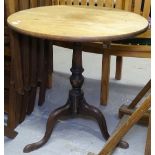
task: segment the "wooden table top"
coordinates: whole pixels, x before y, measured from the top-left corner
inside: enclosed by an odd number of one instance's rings
[[[139,34],[143,32],[147,29],[148,25],[147,20],[143,17],[137,14],[120,10],[112,9],[95,9],[87,7],[65,6],[51,6],[41,7],[29,9],[22,11],[17,12],[8,17],[8,25],[14,30],[24,34],[41,38],[64,41],[88,42],[93,41],[110,41],[117,40],[134,36]]]

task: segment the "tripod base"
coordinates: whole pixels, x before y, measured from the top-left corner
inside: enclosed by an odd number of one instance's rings
[[[106,140],[110,137],[109,133],[107,128],[106,121],[101,111],[99,111],[96,107],[89,105],[86,101],[84,97],[84,94],[81,88],[83,84],[84,80],[84,78],[82,75],[82,73],[84,70],[82,66],[82,55],[81,44],[79,43],[74,43],[73,55],[72,62],[72,66],[71,70],[72,74],[70,78],[70,81],[72,86],[72,90],[70,90],[69,95],[69,97],[67,103],[63,106],[57,109],[51,113],[47,121],[46,130],[44,137],[38,142],[31,144],[26,146],[23,151],[26,153],[26,152],[30,152],[39,148],[45,144],[47,142],[51,135],[55,124],[57,120],[63,117],[68,116],[74,116],[78,115],[89,116],[95,119],[98,123],[103,136]],[[128,144],[125,142],[121,141],[119,144],[119,146],[124,148],[128,147]]]
[[[70,116],[74,116],[78,115],[87,116],[94,118],[98,123],[102,133],[103,137],[107,140],[110,136],[108,132],[106,122],[104,117],[102,113],[95,107],[88,104],[85,100],[83,96],[83,91],[81,94],[77,95],[77,92],[74,92],[73,89],[70,93],[69,98],[66,104],[63,106],[57,109],[51,113],[47,121],[46,130],[44,137],[39,141],[35,143],[27,145],[24,149],[23,152],[27,153],[37,149],[44,145],[47,142],[51,135],[55,124],[57,120],[63,117]],[[123,148],[127,148],[128,146],[128,144],[126,142],[122,141],[119,144],[119,146]]]

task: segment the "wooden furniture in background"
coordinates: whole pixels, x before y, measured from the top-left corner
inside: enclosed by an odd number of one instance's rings
[[[5,5],[4,9],[5,13],[5,52],[4,51],[5,57],[5,103],[4,105],[5,109],[5,113],[7,114],[8,118],[5,128],[5,135],[13,139],[17,133],[14,132],[14,128],[25,119],[26,114],[31,114],[34,108],[36,93],[38,85],[38,81],[40,87],[39,102],[38,104],[41,105],[44,103],[45,97],[45,93],[47,84],[49,88],[51,86],[52,70],[52,66],[50,66],[52,63],[49,64],[50,60],[45,62],[45,57],[44,53],[45,45],[44,41],[40,39],[40,40],[35,38],[31,38],[27,36],[17,35],[13,33],[10,33],[6,20],[9,15],[18,11],[26,9],[43,5],[44,4],[35,0],[5,0]],[[52,62],[52,48],[51,43],[46,43],[46,45],[50,47],[49,50],[46,50],[47,56]],[[19,73],[14,74],[14,70],[18,70]],[[23,50],[20,55],[19,50]],[[19,40],[20,37],[20,43],[15,40]],[[39,56],[37,55],[39,48]],[[21,63],[16,63],[20,61],[21,59]],[[48,72],[49,74],[51,76],[48,76]]]
[[[145,94],[150,90],[151,86],[151,79],[139,93],[135,98],[130,105],[124,105],[124,104],[120,107],[119,112],[119,118],[121,118],[125,115],[131,115],[136,108],[137,103],[138,103]],[[146,124],[148,125],[150,113],[150,111],[148,111],[148,112],[144,114],[140,121],[140,123]]]
[[[124,8],[125,10],[134,12],[141,15],[147,19],[148,20],[149,20],[151,8],[151,0],[126,0],[124,4],[125,8]],[[143,52],[143,45],[147,45],[150,46],[151,42],[151,30],[149,27],[147,31],[136,38],[128,40],[119,43],[128,44],[130,45],[127,48],[132,46],[133,45],[137,44],[137,48],[139,48],[139,53]],[[130,57],[130,53],[127,54],[126,50],[124,51],[119,52],[119,56],[115,55],[117,56],[116,63],[116,68],[115,79],[120,80],[121,78],[122,72],[122,68],[123,58],[121,57]],[[142,58],[150,58],[151,56],[151,50],[147,52],[149,56],[144,55],[140,56],[138,55],[140,54],[138,54],[133,57]],[[130,52],[134,52],[134,49],[133,51]]]
[[[108,42],[122,38],[126,38],[134,36],[139,34],[143,32],[147,29],[148,24],[147,20],[136,14],[119,10],[119,11],[112,9],[105,9],[99,10],[83,7],[82,8],[70,6],[51,6],[47,7],[42,7],[30,9],[24,11],[18,12],[8,17],[8,21],[9,27],[13,30],[23,34],[45,39],[70,42],[74,42],[73,45],[73,49],[72,66],[71,70],[72,74],[70,80],[72,88],[69,92],[68,102],[63,106],[57,109],[51,113],[48,119],[45,134],[41,141],[28,145],[24,148],[24,152],[30,152],[34,150],[39,148],[47,142],[53,130],[55,124],[58,119],[64,116],[77,115],[87,115],[95,118],[98,123],[102,133],[105,139],[108,139],[110,135],[109,134],[107,128],[105,119],[102,113],[96,108],[87,104],[87,103],[84,97],[84,94],[81,88],[83,84],[84,80],[82,73],[84,70],[82,66],[82,42],[92,42],[97,41],[104,42]],[[126,147],[126,143],[120,141],[120,147]],[[128,16],[128,21],[122,19],[122,18]],[[120,24],[123,27],[120,31]],[[114,27],[116,31],[112,31]]]
[[[106,143],[104,147],[100,153],[98,154],[101,155],[111,155],[118,143],[123,137],[131,128],[134,124],[135,124],[146,115],[147,115],[148,111],[151,106],[151,82],[150,80],[147,84],[135,98],[132,102],[128,107],[130,107],[133,109],[134,109],[131,115],[131,116],[127,114],[128,115],[124,115],[120,121],[120,122],[117,129],[116,129]],[[148,117],[148,121],[147,123],[149,124],[148,131],[147,140],[145,150],[145,155],[151,155],[151,120],[151,113],[149,113]],[[140,106],[135,109],[135,106],[138,104],[140,104]]]
[[[12,71],[12,75],[10,72],[10,70],[13,70],[11,63],[11,58],[10,41],[9,30],[7,24],[7,16],[9,15],[9,11],[7,7],[7,1],[5,0],[4,3],[4,61],[4,76],[5,74],[4,83],[4,111],[6,115],[7,113],[7,121],[4,126],[4,135],[10,138],[12,138],[16,137],[17,133],[14,129],[16,127],[17,123],[17,117],[16,112],[18,108],[16,102],[16,95],[14,85],[14,81],[12,77],[14,76]],[[10,93],[11,92],[13,93]]]

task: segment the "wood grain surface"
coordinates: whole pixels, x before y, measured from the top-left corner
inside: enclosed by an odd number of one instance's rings
[[[107,8],[97,9],[85,7],[69,6],[65,6],[51,6],[34,8],[21,11],[11,15],[7,20],[10,27],[16,31],[29,35],[41,38],[56,40],[69,41],[76,41],[80,42],[87,41],[99,41],[116,40],[131,37],[139,34],[143,32],[147,29],[148,25],[147,20],[143,17],[137,14],[116,9],[111,9]]]

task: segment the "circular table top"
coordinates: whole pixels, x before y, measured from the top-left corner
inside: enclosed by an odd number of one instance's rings
[[[137,14],[120,10],[112,9],[96,9],[87,7],[65,6],[59,5],[61,6],[51,6],[41,7],[29,9],[22,11],[17,12],[8,17],[8,25],[14,30],[24,34],[41,38],[63,41],[74,41],[78,42],[91,41],[111,41],[116,40],[123,39],[137,35],[143,32],[147,29],[148,25],[147,20],[143,17]]]

